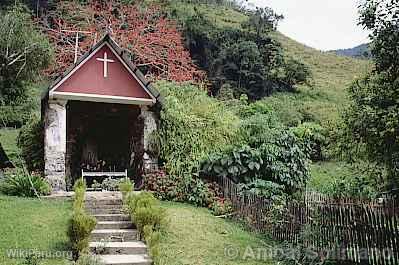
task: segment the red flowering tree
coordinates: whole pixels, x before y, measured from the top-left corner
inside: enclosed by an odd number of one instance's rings
[[[39,21],[42,28],[56,48],[56,63],[45,72],[52,77],[65,71],[74,61],[76,31],[82,31],[79,35],[78,57],[88,51],[97,40],[108,31],[122,47],[130,51],[136,65],[146,70],[147,76],[151,79],[164,79],[176,81],[202,81],[206,78],[204,72],[199,70],[192,61],[189,52],[185,49],[182,37],[175,23],[167,18],[159,6],[155,5],[148,6],[144,8],[137,4],[124,5],[116,1],[89,0],[87,4],[80,4],[76,1],[60,1],[40,17]]]

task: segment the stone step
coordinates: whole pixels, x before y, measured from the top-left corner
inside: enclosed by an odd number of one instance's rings
[[[152,263],[151,259],[147,255],[143,254],[139,255],[100,255],[98,256],[102,262],[106,265],[151,265]]]
[[[133,229],[94,229],[91,234],[90,241],[95,242],[100,241],[119,242],[132,241],[136,241],[138,238],[138,234],[137,230]]]
[[[125,229],[134,228],[134,227],[131,221],[98,221],[96,227],[96,229]]]
[[[139,241],[133,241],[131,242],[91,242],[89,243],[90,251],[95,254],[106,255],[114,255],[131,254],[129,255],[146,254],[147,252],[147,248],[145,244],[143,242]]]
[[[105,215],[118,214],[122,214],[124,213],[122,209],[123,208],[87,208],[86,211],[88,214],[95,215]]]
[[[110,200],[85,200],[85,205],[88,206],[96,206],[113,205],[121,205],[123,204],[122,200],[118,199],[114,199]]]
[[[131,221],[131,219],[129,215],[121,214],[97,214],[92,216],[95,217],[98,222],[107,221]]]
[[[121,205],[89,205],[85,206],[85,209],[123,209],[123,206]]]

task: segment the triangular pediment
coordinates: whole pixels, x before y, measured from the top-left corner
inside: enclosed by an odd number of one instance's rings
[[[128,104],[151,105],[156,103],[159,97],[159,93],[153,88],[140,72],[127,58],[123,53],[124,52],[111,38],[106,36],[70,70],[49,89],[49,97],[53,99],[78,100],[85,101]]]

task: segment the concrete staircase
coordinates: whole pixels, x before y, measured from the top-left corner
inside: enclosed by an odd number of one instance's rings
[[[146,245],[142,242],[138,240],[138,233],[130,219],[130,216],[125,214],[122,209],[122,200],[119,198],[103,198],[98,193],[94,196],[89,194],[86,198],[85,202],[86,212],[96,218],[97,222],[97,226],[92,232],[89,245],[90,251],[101,259],[104,264],[109,265],[151,265],[152,261],[148,255],[148,250]]]

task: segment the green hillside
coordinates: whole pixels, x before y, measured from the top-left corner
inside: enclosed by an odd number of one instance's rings
[[[336,118],[342,106],[347,100],[347,96],[346,89],[356,78],[361,76],[369,70],[371,66],[370,61],[338,56],[328,52],[322,52],[304,45],[276,31],[272,36],[280,42],[286,54],[304,63],[310,67],[313,76],[312,87],[301,86],[297,88],[298,93],[275,93],[272,97],[265,99],[271,103],[284,120],[290,123],[305,119],[312,119],[317,121],[324,125],[329,121]],[[241,28],[241,24],[249,18],[243,13],[236,11],[230,7],[193,4],[177,1],[173,1],[170,7],[172,13],[179,20],[183,21],[185,17],[194,15],[196,9],[209,19],[215,25],[221,28]]]
[[[302,86],[298,88],[299,93],[295,95],[283,93],[273,97],[280,99],[285,106],[290,100],[289,106],[293,106],[293,108],[304,114],[310,114],[318,121],[323,124],[327,121],[336,118],[340,109],[348,101],[346,89],[357,78],[363,76],[372,66],[370,61],[338,56],[332,53],[326,52],[322,52],[299,43],[277,32],[274,37],[280,41],[286,53],[300,60],[306,64],[311,68],[313,76],[313,87],[307,87]]]

